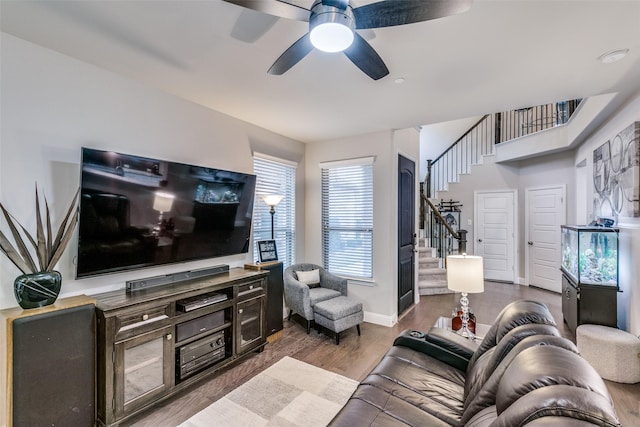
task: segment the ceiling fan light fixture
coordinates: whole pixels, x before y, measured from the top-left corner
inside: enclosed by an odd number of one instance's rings
[[[341,24],[335,23],[324,23],[313,28],[310,33],[310,40],[314,47],[325,52],[340,52],[345,50],[353,43],[354,37],[353,31]]]
[[[325,52],[341,52],[348,48],[354,41],[354,33],[355,23],[351,7],[349,5],[345,11],[334,6],[324,5],[321,1],[317,1],[311,9],[311,15],[309,21],[309,35],[311,43],[315,48]]]

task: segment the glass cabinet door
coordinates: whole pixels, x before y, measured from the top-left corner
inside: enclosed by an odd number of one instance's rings
[[[116,369],[115,400],[115,409],[118,414],[123,415],[130,411],[154,400],[170,388],[172,375],[172,345],[173,339],[171,326],[162,329],[156,330],[116,344],[116,366],[121,366],[121,369]]]
[[[241,353],[254,347],[262,341],[264,330],[264,322],[262,306],[264,303],[264,297],[263,295],[244,302],[238,303],[237,317],[237,338],[236,342],[237,348],[237,352]]]

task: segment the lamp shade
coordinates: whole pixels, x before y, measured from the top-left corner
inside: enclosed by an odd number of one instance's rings
[[[472,293],[479,293],[484,291],[483,259],[479,256],[461,255],[451,255],[447,257],[447,288],[455,292]]]
[[[153,207],[154,210],[162,212],[167,212],[171,210],[173,201],[175,196],[173,194],[161,192],[156,192],[155,195]]]
[[[263,201],[269,206],[273,207],[277,205],[284,197],[283,195],[266,195],[262,197]]]

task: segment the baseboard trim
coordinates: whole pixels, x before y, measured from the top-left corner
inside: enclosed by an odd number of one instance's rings
[[[382,315],[382,314],[364,311],[364,322],[372,323],[375,324],[387,327],[393,327],[397,322],[397,314],[390,316]]]

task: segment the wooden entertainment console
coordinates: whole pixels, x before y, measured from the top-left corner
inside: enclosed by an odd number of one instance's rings
[[[97,333],[97,413],[99,425],[107,426],[116,425],[223,368],[256,351],[262,351],[266,343],[266,325],[267,271],[254,271],[235,267],[224,273],[130,293],[123,290],[96,295]]]

